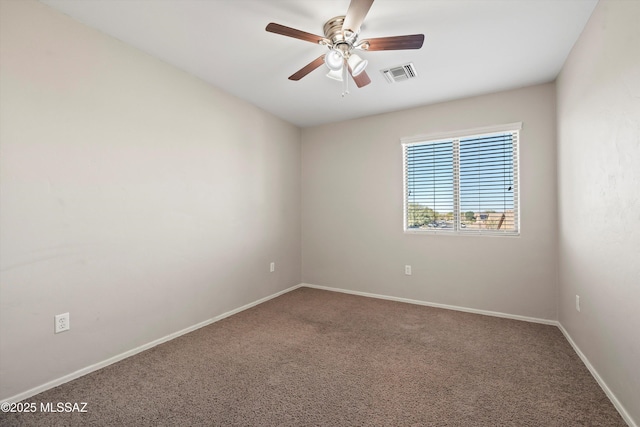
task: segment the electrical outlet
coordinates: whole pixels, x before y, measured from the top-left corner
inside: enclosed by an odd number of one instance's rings
[[[412,270],[411,265],[405,265],[405,275],[412,275]]]
[[[271,262],[270,265],[270,272],[274,272],[275,270],[275,262]]]
[[[60,315],[55,315],[55,334],[60,333],[66,331],[70,329],[70,315],[67,311],[67,313],[59,314]]]
[[[575,301],[576,306],[576,310],[579,312],[581,311],[580,304],[580,296],[578,295],[576,295],[576,303]]]

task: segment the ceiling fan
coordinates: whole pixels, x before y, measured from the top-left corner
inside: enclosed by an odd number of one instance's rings
[[[355,54],[354,50],[369,51],[418,49],[422,47],[424,39],[424,34],[418,34],[399,36],[374,38],[358,40],[360,28],[374,0],[352,0],[345,16],[337,16],[328,20],[323,27],[324,37],[316,35],[275,23],[268,23],[266,31],[326,46],[330,51],[320,56],[290,76],[290,80],[298,81],[324,63],[330,70],[327,77],[344,82],[343,97],[347,92],[347,70],[359,88],[367,85],[372,82],[365,71],[368,61]]]

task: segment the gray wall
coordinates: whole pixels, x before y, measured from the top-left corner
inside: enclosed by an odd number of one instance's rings
[[[556,121],[554,84],[537,86],[310,128],[303,129],[302,163],[303,281],[311,284],[544,319],[557,319],[556,174]],[[403,191],[401,138],[415,135],[458,130],[510,123],[523,122],[520,151],[521,236],[515,237],[417,235],[403,233]],[[413,276],[404,276],[404,264],[413,265]]]
[[[569,57],[557,82],[558,112],[559,190],[560,322],[602,378],[636,422],[640,422],[640,261],[640,27],[640,1],[600,1]],[[581,298],[581,312],[575,310],[575,295]]]
[[[300,283],[300,130],[185,73],[76,22],[40,3],[28,1],[0,1],[0,95],[0,251],[0,399],[7,398]],[[54,336],[53,315],[69,311],[72,330]],[[269,261],[276,261],[276,271],[269,274]]]

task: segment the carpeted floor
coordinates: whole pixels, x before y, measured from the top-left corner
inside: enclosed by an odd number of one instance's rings
[[[0,414],[0,425],[43,426],[240,426],[564,426],[626,426],[624,422],[557,327],[304,288],[299,289],[26,400],[32,402],[87,402],[86,413]]]

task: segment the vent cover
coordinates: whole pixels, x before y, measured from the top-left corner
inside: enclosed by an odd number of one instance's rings
[[[408,63],[408,64],[381,70],[381,72],[388,82],[391,83],[399,82],[417,77],[417,73],[415,67],[413,63]]]

